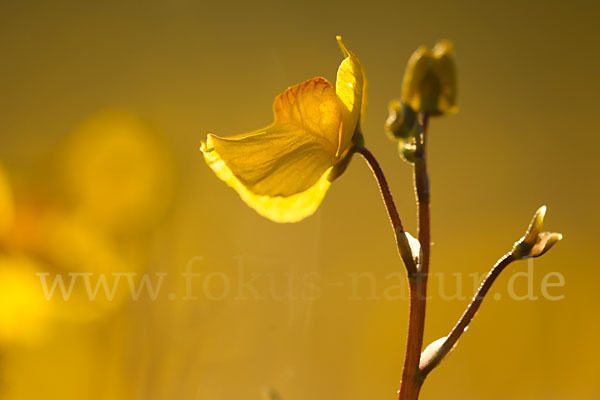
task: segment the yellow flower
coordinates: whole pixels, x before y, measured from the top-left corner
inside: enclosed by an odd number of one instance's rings
[[[317,77],[291,87],[276,97],[273,107],[275,120],[270,126],[253,132],[224,138],[209,134],[201,149],[207,163],[220,179],[236,190],[242,199],[260,214],[276,222],[296,222],[314,213],[324,196],[332,180],[339,176],[349,159],[353,135],[360,125],[366,101],[366,77],[359,61],[338,36],[338,42],[345,57],[338,69],[335,89],[325,78]]]
[[[3,259],[9,262],[22,256],[35,260],[36,273],[50,274],[43,278],[30,273],[36,283],[35,289],[40,294],[55,293],[46,302],[52,305],[52,319],[74,322],[86,322],[100,318],[117,309],[124,304],[130,293],[125,287],[129,278],[119,278],[114,274],[125,273],[140,274],[142,266],[141,257],[133,247],[127,246],[125,235],[119,235],[119,246],[101,229],[91,224],[79,214],[70,214],[55,210],[41,203],[32,204],[20,203],[7,246],[6,258],[2,258],[2,251],[0,251],[0,276],[2,276]],[[67,302],[62,297],[64,293],[58,286],[57,279],[63,281],[69,297]],[[0,323],[0,343],[2,334],[2,327]],[[4,297],[0,296],[0,304]],[[90,293],[95,293],[91,299]],[[0,320],[2,316],[0,308]]]
[[[152,130],[148,130],[144,124],[134,116],[126,112],[114,111],[104,111],[87,119],[72,134],[64,147],[61,159],[65,178],[66,188],[79,208],[79,212],[87,217],[94,226],[113,232],[131,232],[149,226],[157,220],[168,206],[172,190],[172,160],[165,144]]]
[[[44,298],[39,279],[35,273],[44,267],[26,256],[8,257],[0,253],[0,274],[2,278],[0,282],[0,345],[4,345],[9,342],[29,343],[34,342],[41,338],[51,306]]]
[[[410,58],[404,74],[402,92],[402,100],[412,107],[416,112],[427,112],[433,115],[440,115],[458,112],[457,102],[457,82],[455,62],[452,53],[452,43],[446,40],[436,43],[432,51],[423,45],[415,51]]]

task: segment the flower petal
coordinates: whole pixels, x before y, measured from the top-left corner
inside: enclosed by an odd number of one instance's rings
[[[261,215],[275,222],[284,223],[299,221],[313,214],[320,204],[330,184],[328,177],[331,167],[325,171],[317,181],[307,189],[303,191],[287,197],[278,196],[274,197],[252,193],[231,171],[215,151],[204,152],[206,160],[218,177],[224,181],[235,190],[246,204],[255,210]]]
[[[458,111],[457,100],[457,73],[453,55],[451,42],[445,40],[438,42],[432,50],[424,46],[419,47],[410,57],[403,77],[402,94],[402,100],[408,104],[417,112],[425,112],[436,116],[454,113]]]
[[[427,81],[427,73],[431,74],[431,67],[434,63],[434,58],[431,51],[425,46],[420,46],[410,57],[404,74],[402,88],[402,100],[411,106],[417,112],[423,112],[424,97],[431,98],[431,92],[437,92],[437,87],[430,82],[435,82],[435,77],[430,77]],[[423,81],[430,84],[423,87]]]
[[[438,102],[438,108],[445,113],[450,114],[458,112],[457,97],[457,73],[454,58],[452,54],[452,43],[446,40],[437,43],[433,49],[433,53],[436,58],[436,62],[434,68],[439,78],[441,90]]]
[[[340,102],[343,119],[339,142],[339,146],[335,155],[342,158],[350,145],[356,127],[362,122],[361,119],[366,107],[366,94],[367,82],[365,73],[357,56],[347,48],[342,40],[341,36],[337,36],[338,43],[345,57],[338,69],[336,83],[336,92]]]
[[[331,84],[322,78],[314,78],[290,88],[276,98],[274,105],[275,120],[272,125],[262,130],[227,138],[223,138],[209,134],[202,148],[206,161],[219,178],[235,189],[244,201],[262,215],[277,222],[296,222],[314,213],[330,184],[328,175],[335,161],[335,155],[338,145],[341,116],[336,94]]]

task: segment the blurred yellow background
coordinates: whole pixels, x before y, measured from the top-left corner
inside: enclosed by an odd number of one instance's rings
[[[414,48],[446,37],[454,42],[459,74],[459,114],[432,120],[429,150],[433,208],[433,271],[446,279],[432,279],[425,337],[428,343],[448,333],[473,292],[472,272],[483,274],[520,237],[537,206],[548,204],[546,229],[562,232],[566,238],[533,266],[536,301],[510,299],[506,292],[512,273],[528,271],[525,261],[513,265],[498,282],[476,319],[447,360],[427,378],[422,399],[600,399],[599,337],[600,271],[594,250],[598,240],[598,121],[600,9],[595,1],[421,2],[200,2],[177,0],[169,2],[3,2],[0,8],[0,396],[4,399],[258,399],[271,387],[286,400],[329,399],[394,399],[403,362],[408,300],[386,298],[384,290],[404,283],[397,273],[403,271],[376,184],[364,162],[356,156],[345,175],[335,182],[317,213],[299,224],[277,225],[259,216],[212,174],[198,149],[208,131],[224,136],[249,131],[271,123],[273,98],[289,86],[319,74],[332,81],[342,57],[334,38],[339,33],[362,61],[369,79],[369,102],[363,128],[366,142],[385,169],[405,224],[414,234],[415,214],[411,172],[383,131],[387,102],[398,95],[405,64]],[[45,299],[42,282],[63,273],[67,287],[70,274],[79,274],[70,299]],[[111,283],[116,274],[124,274],[111,301],[101,289],[94,301],[87,298],[84,277],[90,277],[93,287],[100,273]],[[147,294],[133,300],[126,284],[139,284],[143,272],[155,283],[164,277],[155,301]],[[548,272],[561,272],[566,286],[549,290],[563,299],[551,302],[540,295],[541,280]],[[463,278],[462,299],[444,299],[438,287],[451,294],[458,275]],[[354,291],[351,274],[367,272],[375,280],[374,296],[368,278]],[[191,293],[182,275],[189,266],[195,274]],[[519,278],[515,291],[525,293],[528,283]],[[254,285],[237,290],[257,275]]]

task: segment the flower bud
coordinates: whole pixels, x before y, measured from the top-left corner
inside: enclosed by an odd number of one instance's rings
[[[394,99],[388,105],[389,116],[385,124],[386,133],[393,139],[406,139],[415,135],[417,126],[418,124],[417,115],[413,109],[407,104],[398,100]]]
[[[400,156],[407,162],[413,164],[416,162],[416,143],[414,138],[410,139],[404,140],[399,140],[398,148]]]
[[[416,264],[418,265],[421,259],[421,245],[418,239],[417,239],[409,233],[405,232],[411,252],[413,258]]]
[[[444,40],[437,43],[431,50],[423,45],[413,53],[408,62],[403,79],[402,100],[408,104],[417,112],[426,112],[432,115],[443,115],[457,112],[457,77],[451,42]]]
[[[541,256],[563,238],[562,234],[550,232],[541,232],[546,211],[546,206],[541,206],[536,212],[525,234],[520,240],[516,242],[512,250],[512,253],[515,259],[521,259]]]
[[[434,341],[427,346],[422,352],[419,365],[419,369],[427,373],[437,366],[444,358],[448,354],[455,348],[458,342],[454,343],[453,348],[443,348],[447,340],[446,335]]]
[[[536,243],[533,247],[530,252],[531,257],[539,257],[545,253],[559,241],[563,239],[563,235],[559,233],[549,232],[543,232],[539,234],[538,239]]]

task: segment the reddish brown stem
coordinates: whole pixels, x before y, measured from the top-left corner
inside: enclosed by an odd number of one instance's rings
[[[414,278],[409,280],[410,301],[408,331],[405,358],[399,394],[399,400],[417,400],[424,377],[420,374],[419,365],[421,352],[423,345],[424,330],[426,309],[427,286],[430,258],[430,201],[429,180],[426,161],[426,142],[429,118],[427,112],[421,115],[422,134],[417,138],[414,167],[414,181],[416,197],[418,208],[418,239],[421,245],[421,258],[419,268]]]
[[[425,378],[452,349],[460,337],[465,331],[476,314],[484,299],[494,282],[506,267],[516,259],[512,253],[508,253],[499,260],[490,271],[481,284],[476,294],[467,308],[442,345],[434,358],[421,368],[421,375]]]
[[[382,169],[373,154],[365,147],[362,146],[355,149],[367,162],[371,169],[378,183],[382,196],[395,236],[399,254],[406,268],[408,277],[414,276],[416,272],[416,266],[408,244],[406,236],[404,234],[404,229],[396,207],[388,184]]]
[[[388,184],[382,169],[374,156],[365,146],[356,148],[356,150],[366,161],[374,174],[379,186],[394,232],[400,231],[403,232],[404,230]]]

